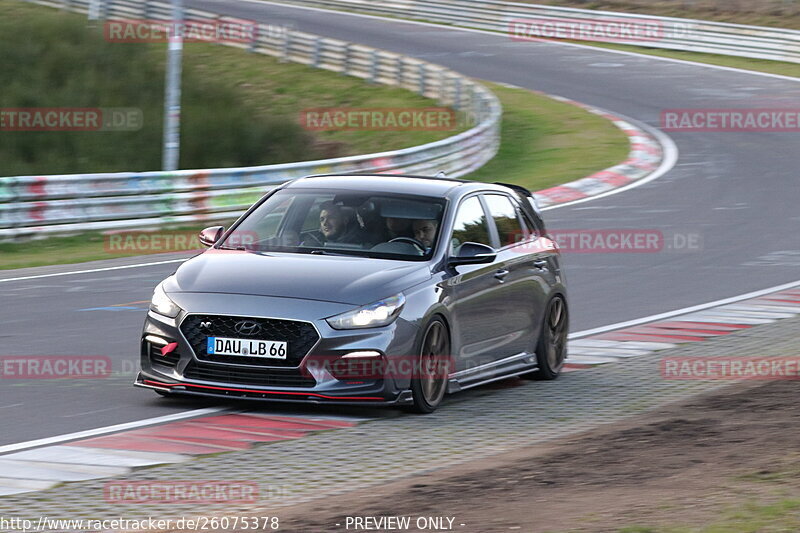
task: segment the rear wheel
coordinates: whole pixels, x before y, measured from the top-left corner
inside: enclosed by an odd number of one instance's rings
[[[549,302],[545,311],[542,329],[540,333],[536,351],[538,370],[524,376],[532,379],[545,380],[552,380],[557,378],[563,366],[566,355],[568,328],[568,312],[565,300],[561,295],[556,295]]]
[[[411,384],[413,403],[409,408],[412,412],[421,413],[431,413],[439,406],[446,392],[448,378],[447,363],[449,359],[450,341],[447,328],[441,319],[436,318],[429,323],[424,334],[417,368],[413,371],[418,375],[412,377]]]

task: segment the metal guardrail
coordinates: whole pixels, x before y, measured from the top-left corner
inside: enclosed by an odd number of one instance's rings
[[[612,12],[487,0],[383,0],[379,2],[365,2],[361,0],[278,0],[282,3],[430,21],[465,27],[504,32],[516,38],[573,38],[590,41],[609,41],[659,48],[800,63],[800,31],[678,18]],[[612,31],[618,32],[617,36],[609,35]]]
[[[443,171],[452,177],[462,176],[480,167],[495,155],[499,146],[499,126],[502,110],[498,100],[487,88],[449,69],[403,55],[292,30],[278,31],[267,25],[259,25],[252,42],[228,44],[279,58],[366,79],[370,82],[406,88],[466,113],[476,125],[467,131],[439,141],[400,150],[341,158],[242,168],[41,176],[0,177],[0,240],[42,234],[67,233],[90,230],[143,227],[164,224],[237,217],[269,188],[294,178],[314,173],[357,172],[430,174]],[[170,4],[144,0],[105,0],[100,6],[99,15],[104,18],[159,20],[171,20]],[[86,13],[94,2],[90,0],[27,0],[34,3]],[[185,18],[223,20],[230,17],[187,8]]]

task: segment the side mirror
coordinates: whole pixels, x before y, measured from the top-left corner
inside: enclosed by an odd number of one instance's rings
[[[452,266],[490,263],[496,260],[497,254],[493,248],[487,245],[473,242],[465,242],[460,247],[457,255],[450,258],[448,264]]]
[[[224,232],[224,226],[214,226],[203,229],[199,234],[199,239],[200,243],[204,246],[209,247],[216,243],[222,236]]]

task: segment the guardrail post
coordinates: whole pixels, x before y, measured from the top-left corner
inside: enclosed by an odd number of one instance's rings
[[[470,122],[470,124],[478,124],[478,114],[479,110],[478,107],[478,103],[475,97],[475,85],[470,82],[467,94],[469,110],[469,115],[468,119]]]
[[[313,54],[312,61],[312,65],[315,69],[319,67],[322,42],[322,38],[320,36],[316,36],[315,39]]]
[[[350,66],[351,44],[347,43],[344,48],[343,57],[342,70],[342,74],[346,76],[349,72]]]
[[[420,63],[418,68],[419,74],[419,94],[424,96],[426,92],[426,81],[427,71],[425,63]]]
[[[284,35],[284,39],[282,47],[282,53],[281,57],[280,62],[289,62],[291,43],[291,30],[287,30]]]
[[[87,14],[88,20],[101,20],[105,18],[104,14],[105,8],[104,8],[106,0],[89,0],[87,8]],[[64,0],[64,9],[68,10],[71,5],[71,0]]]
[[[252,26],[252,32],[250,36],[250,41],[247,48],[248,52],[253,53],[256,51],[258,43],[258,38],[261,31],[262,25],[257,23]]]
[[[368,81],[372,84],[376,83],[377,78],[377,74],[379,59],[379,54],[377,50],[372,50],[371,55],[370,72]]]
[[[461,110],[461,103],[462,83],[461,76],[455,78],[454,83],[454,101],[453,106],[455,110]]]
[[[396,77],[396,81],[397,85],[402,87],[404,79],[404,62],[402,56],[398,56],[396,60],[396,68],[397,72]]]

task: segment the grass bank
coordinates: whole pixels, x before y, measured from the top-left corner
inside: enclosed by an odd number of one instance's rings
[[[158,43],[116,43],[105,40],[102,27],[88,28],[85,16],[11,0],[0,0],[0,73],[0,108],[129,108],[141,110],[142,127],[133,131],[11,131],[10,127],[0,128],[0,176],[14,175],[157,170],[161,165],[162,125],[166,45]],[[181,168],[204,168],[277,163],[333,157],[405,147],[445,138],[459,131],[347,131],[311,132],[302,128],[298,120],[303,109],[322,107],[349,107],[394,108],[436,106],[434,101],[401,89],[369,85],[362,80],[295,64],[282,64],[273,58],[215,44],[185,43],[182,82]]]

